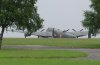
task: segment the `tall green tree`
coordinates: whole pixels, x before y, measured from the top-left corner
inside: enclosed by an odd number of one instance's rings
[[[96,12],[97,15],[95,19],[96,19],[95,23],[96,23],[95,27],[98,31],[100,28],[100,0],[91,0],[91,4],[92,3],[90,6],[94,12]]]
[[[42,27],[43,19],[41,18],[40,17],[38,13],[37,14],[37,9],[36,4],[37,0],[0,0],[0,26],[2,30],[1,29],[0,42],[0,48],[1,48],[3,36],[5,29],[9,28],[7,27],[12,27],[13,26],[17,28],[17,29],[21,29],[25,30],[26,29],[30,32],[35,31],[40,28]]]
[[[95,12],[99,13],[100,7],[100,0],[91,0],[91,5],[90,6]]]
[[[88,29],[88,38],[91,38],[91,34],[95,35],[94,34],[96,33],[95,26],[96,22],[95,24],[96,13],[92,11],[85,11],[84,14],[84,20],[82,21],[83,27],[84,27]]]
[[[95,34],[99,31],[97,30],[100,30],[100,0],[90,0],[91,2],[91,6],[90,4],[91,11],[86,11],[84,12],[85,16],[84,14],[85,18],[82,23],[84,27],[88,28],[89,30],[89,35],[88,35],[90,38],[91,33]]]

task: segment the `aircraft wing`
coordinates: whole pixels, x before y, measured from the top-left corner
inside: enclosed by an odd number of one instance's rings
[[[88,35],[88,31],[80,31],[76,32],[69,32],[72,34],[79,37]]]
[[[33,32],[32,35],[40,36],[47,37],[52,37],[52,33],[50,32]]]

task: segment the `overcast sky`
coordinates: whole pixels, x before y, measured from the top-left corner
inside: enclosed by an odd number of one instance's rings
[[[73,29],[73,28],[77,30],[81,29],[82,28],[83,28],[80,21],[84,19],[83,16],[84,18],[83,14],[84,10],[88,10],[89,9],[90,1],[91,0],[38,0],[37,6],[38,4],[38,10],[41,17],[45,20],[44,23],[44,28],[52,27],[60,29],[64,29],[62,30],[67,29]]]
[[[89,9],[90,1],[91,0],[38,0],[37,4],[38,8],[38,11],[41,17],[45,20],[43,24],[44,26],[44,28],[52,27],[63,30],[69,29],[73,29],[73,28],[77,30],[81,30],[79,29],[83,28],[80,21],[84,19],[83,12],[84,11]],[[24,37],[24,34],[22,33],[10,32],[6,33],[5,31],[4,37]]]

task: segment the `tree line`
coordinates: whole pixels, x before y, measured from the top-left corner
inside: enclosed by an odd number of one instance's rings
[[[90,6],[91,10],[88,10],[84,11],[84,17],[85,17],[83,21],[82,22],[83,26],[89,30],[88,33],[88,38],[91,38],[91,35],[96,36],[97,32],[98,33],[100,29],[100,0],[89,0],[91,1],[91,5]]]

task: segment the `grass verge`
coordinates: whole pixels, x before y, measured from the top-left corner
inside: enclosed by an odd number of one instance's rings
[[[0,58],[29,58],[42,59],[49,58],[47,59],[58,58],[58,59],[61,58],[74,58],[83,57],[87,56],[87,54],[83,52],[70,50],[0,50]]]
[[[73,60],[59,59],[31,59],[33,58],[29,59],[28,58],[26,59],[0,59],[0,65],[100,65],[100,61],[86,60]]]
[[[61,38],[63,39],[40,39],[26,38],[28,39],[22,38],[5,38],[3,41],[3,45],[41,45],[54,46],[60,46],[70,48],[100,48],[100,39],[69,39],[63,38],[65,39]]]

